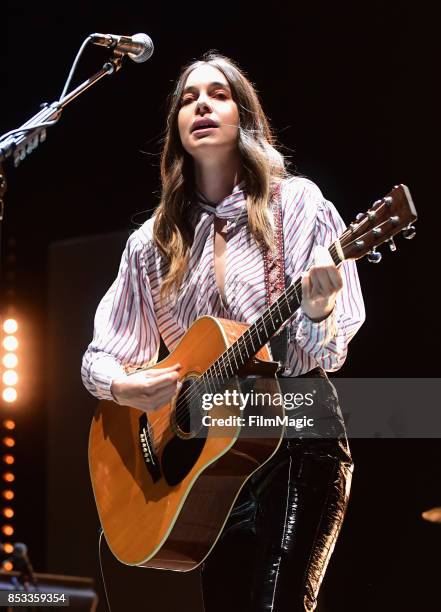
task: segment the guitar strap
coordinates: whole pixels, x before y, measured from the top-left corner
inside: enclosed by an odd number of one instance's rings
[[[271,251],[266,245],[263,249],[263,255],[267,306],[269,307],[285,290],[285,271],[284,248],[281,196],[281,185],[280,183],[275,187],[271,201],[271,207],[273,215],[275,227],[275,249]],[[276,334],[270,340],[271,352],[274,360],[280,363],[279,375],[285,369],[287,364],[288,342],[288,330],[286,325]]]

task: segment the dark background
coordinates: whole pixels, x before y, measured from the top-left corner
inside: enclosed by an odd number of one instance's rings
[[[58,125],[49,130],[46,143],[17,169],[6,163],[9,186],[3,236],[3,255],[16,253],[16,263],[5,272],[2,285],[5,302],[7,288],[15,287],[14,299],[22,326],[23,399],[14,410],[18,421],[16,539],[27,543],[36,569],[81,574],[81,568],[49,567],[47,511],[47,379],[56,384],[48,371],[47,354],[51,324],[48,314],[48,249],[51,244],[79,237],[128,230],[147,218],[159,199],[159,155],[166,113],[165,100],[182,64],[213,48],[235,59],[256,85],[283,149],[297,170],[317,182],[326,197],[334,202],[347,223],[397,183],[406,183],[410,189],[420,217],[414,242],[397,238],[398,250],[394,255],[384,248],[384,259],[378,267],[360,261],[359,271],[366,303],[367,321],[350,346],[350,355],[339,376],[438,377],[439,342],[437,232],[439,218],[436,170],[431,148],[436,123],[433,102],[438,67],[435,63],[435,18],[422,3],[271,3],[263,8],[250,3],[81,3],[9,3],[7,15],[2,15],[2,107],[0,133],[18,126],[37,111],[40,102],[57,100],[81,40],[90,32],[149,33],[156,47],[151,60],[138,66],[128,60],[118,75],[106,78],[66,109]],[[441,593],[435,570],[439,566],[441,528],[421,521],[420,511],[441,504],[440,445],[438,440],[353,440],[352,448],[356,466],[350,509],[323,587],[328,611],[437,609]],[[75,84],[92,74],[105,62],[106,50],[90,46],[80,62]],[[116,272],[114,262],[110,271],[106,252],[99,252],[93,266],[101,263],[109,282]],[[84,347],[92,333],[92,318],[85,323]],[[90,403],[85,391],[78,392],[88,410]],[[97,296],[90,296],[89,310],[95,310]]]

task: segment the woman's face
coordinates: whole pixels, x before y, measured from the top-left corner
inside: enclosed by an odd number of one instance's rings
[[[219,157],[229,152],[237,150],[239,118],[238,108],[232,97],[231,91],[225,76],[216,68],[206,64],[193,70],[188,76],[182,93],[178,118],[178,124],[181,141],[184,148],[191,156],[200,161],[206,159]],[[205,124],[212,126],[198,128],[198,124]]]

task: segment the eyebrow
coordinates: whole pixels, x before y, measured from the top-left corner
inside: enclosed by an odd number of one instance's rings
[[[223,87],[221,88],[226,89],[230,90],[229,86],[227,83],[217,82],[211,82],[208,87]],[[183,90],[182,95],[186,93],[187,92],[197,90],[197,86],[188,86]]]

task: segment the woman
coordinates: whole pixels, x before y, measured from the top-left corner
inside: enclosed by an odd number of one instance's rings
[[[94,337],[84,356],[82,373],[84,384],[95,396],[152,412],[170,401],[179,388],[179,365],[128,375],[125,371],[156,361],[161,336],[171,351],[194,320],[205,314],[252,323],[266,308],[262,250],[273,245],[273,219],[269,204],[275,188],[279,184],[283,223],[286,281],[291,282],[302,273],[302,304],[289,323],[289,343],[284,376],[318,376],[326,381],[329,391],[323,406],[331,420],[332,437],[285,439],[277,452],[243,487],[221,537],[202,567],[204,601],[207,612],[231,610],[244,612],[314,610],[320,585],[342,522],[350,487],[352,464],[335,395],[323,370],[336,371],[345,361],[348,343],[364,320],[364,309],[355,264],[347,261],[337,270],[326,248],[343,232],[345,226],[332,204],[324,199],[318,187],[309,180],[288,175],[253,86],[233,61],[212,51],[183,69],[172,94],[161,161],[162,195],[155,215],[129,237],[117,278],[97,308]]]

